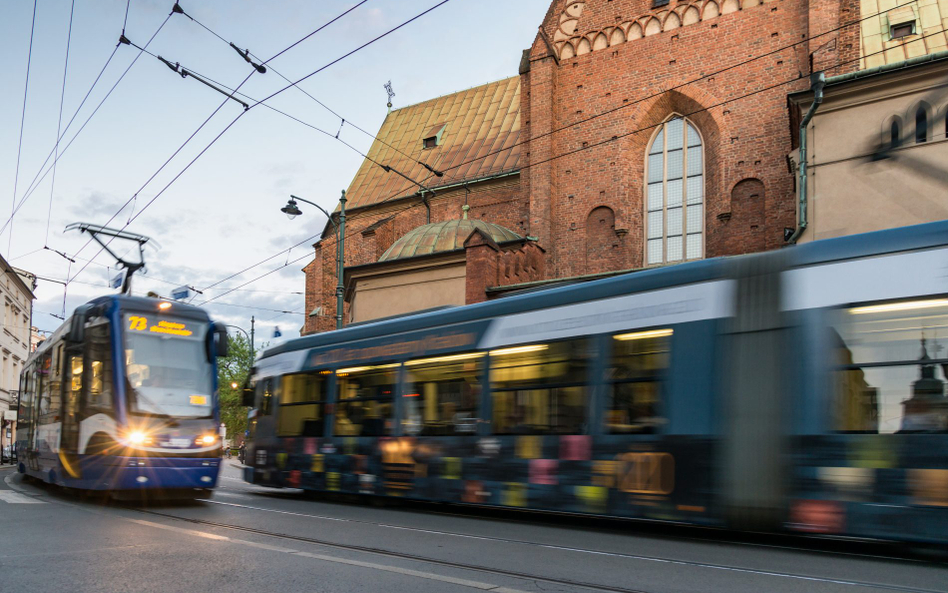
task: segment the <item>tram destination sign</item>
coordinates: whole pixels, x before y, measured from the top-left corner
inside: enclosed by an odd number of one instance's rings
[[[126,330],[133,332],[168,335],[183,337],[191,337],[194,333],[193,329],[190,324],[185,321],[176,319],[157,319],[151,316],[140,314],[128,315],[126,319]]]

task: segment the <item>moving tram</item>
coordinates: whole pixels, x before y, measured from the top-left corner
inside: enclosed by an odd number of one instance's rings
[[[227,336],[224,326],[211,321],[204,310],[189,305],[150,298],[114,295],[101,297],[77,308],[71,317],[34,351],[21,374],[17,430],[18,472],[48,483],[76,489],[109,491],[115,495],[138,496],[153,492],[184,497],[206,497],[217,484],[220,460],[219,415],[216,358],[227,354]]]
[[[732,529],[786,531],[945,544],[948,530],[948,221],[805,244],[769,253],[685,263],[451,309],[420,313],[300,338],[267,350],[257,362],[244,402],[252,408],[245,480],[260,485],[718,526]]]

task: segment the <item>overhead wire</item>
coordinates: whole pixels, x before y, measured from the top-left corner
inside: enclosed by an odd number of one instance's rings
[[[45,178],[52,170],[52,166],[45,169],[46,173],[42,172],[63,138],[61,136],[37,173],[24,195],[16,205],[11,215],[0,229],[1,234],[11,222],[16,214],[24,204],[33,194]],[[129,72],[142,54],[139,52],[104,96],[60,153],[55,162],[62,158],[74,142]],[[118,43],[90,89],[63,132],[63,137],[97,83],[122,43]],[[167,23],[170,18],[170,13],[152,35],[143,47],[147,47],[154,39]]]
[[[338,133],[335,135],[330,132],[303,120],[295,116],[270,105],[259,101],[251,96],[241,92],[192,69],[176,63],[181,69],[200,77],[226,90],[231,91],[231,95],[238,95],[279,114],[328,137],[339,142],[365,159],[389,172],[393,171],[405,178],[407,177],[385,164],[375,159],[343,139],[339,137]],[[169,63],[164,58],[146,50],[145,53],[159,60],[163,63]],[[419,182],[412,180],[411,181],[425,190],[430,191]]]
[[[349,118],[345,117],[277,70],[272,65],[268,65],[269,70],[291,85],[331,114],[340,120],[339,132],[334,135],[323,132],[338,139],[343,126],[347,124],[363,134],[424,167],[433,173],[438,174],[431,167],[395,146],[362,128]],[[182,9],[182,13],[199,26],[218,39],[231,47],[236,47],[234,43],[229,41],[196,18]],[[260,60],[259,56],[247,50],[247,54],[255,59]],[[292,117],[287,114],[280,112],[287,116]]]
[[[11,221],[16,211],[16,195],[18,187],[18,176],[20,164],[26,110],[28,93],[34,35],[35,31],[35,27],[37,0],[34,0],[33,6],[30,37],[27,63],[26,70],[26,77],[21,117],[19,137],[13,194],[11,209]],[[11,230],[8,243],[8,255],[12,247],[12,228]]]
[[[136,200],[138,195],[151,181],[194,137],[226,103],[228,99],[225,99],[201,125],[149,179],[135,194],[118,209],[104,226],[108,226],[128,204]],[[180,173],[176,176],[137,213],[129,218],[122,229],[126,228],[172,184],[226,132],[232,125],[238,121],[247,110],[243,111],[225,128],[195,157],[185,167]],[[369,0],[362,0],[357,5],[353,6],[286,48],[271,58],[272,60],[311,37],[350,13]],[[92,258],[97,257],[114,238],[110,238],[106,243]],[[235,92],[253,75],[254,70],[236,87]],[[78,253],[82,251],[94,240],[91,238],[79,249]],[[78,276],[88,267],[88,263],[80,269],[73,277]],[[175,13],[174,9],[169,14],[165,22]],[[146,43],[139,55],[144,51],[148,44]]]
[[[262,104],[290,88],[294,85],[291,84],[272,93],[265,98],[255,103],[239,114],[222,130],[167,184],[141,209],[122,228],[126,227],[137,218],[152,204],[174,183],[250,109]],[[380,40],[445,4],[451,0],[441,0],[441,1],[404,22],[379,35],[296,81],[295,85],[321,72]],[[265,64],[275,59],[314,34],[310,34],[286,48],[265,62]],[[331,23],[352,11],[355,6],[331,21]],[[130,202],[132,198],[119,209],[109,222]],[[256,70],[254,70],[235,90],[236,92]],[[86,264],[73,277],[78,276],[87,268]],[[227,102],[226,98],[211,117]],[[91,239],[79,250],[81,251],[91,243]],[[103,251],[104,246],[96,254],[93,259]],[[328,24],[317,30],[324,29]]]
[[[72,0],[68,29],[64,65],[64,69],[56,137],[57,137],[54,149],[57,153],[56,156],[58,157],[58,148],[61,131],[62,121],[62,116],[67,78],[70,48],[75,6],[75,0]],[[48,245],[49,232],[55,187],[56,175],[56,165],[58,158],[55,158],[53,165],[53,171],[51,181],[49,207],[48,212],[46,232],[44,242],[44,246]]]

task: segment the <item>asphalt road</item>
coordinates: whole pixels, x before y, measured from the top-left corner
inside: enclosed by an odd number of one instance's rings
[[[710,531],[624,523],[592,522],[506,513],[474,513],[447,506],[425,505],[377,506],[337,500],[315,500],[296,491],[275,490],[244,484],[236,466],[228,462],[212,501],[142,506],[123,505],[100,499],[83,499],[43,486],[27,483],[10,469],[0,469],[0,592],[152,592],[157,593],[324,592],[449,593],[481,590],[501,593],[555,591],[612,591],[653,593],[868,592],[948,592],[948,561],[907,555],[890,546],[820,542],[783,538],[742,537]]]

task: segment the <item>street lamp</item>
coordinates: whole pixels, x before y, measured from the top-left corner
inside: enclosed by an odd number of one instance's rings
[[[225,327],[228,327],[236,329],[244,333],[248,340],[251,346],[251,352],[255,359],[254,336],[254,326],[255,320],[252,315],[251,322],[251,331],[248,335],[248,332],[242,328],[238,326],[230,324],[225,324]]]
[[[291,195],[287,205],[280,209],[292,220],[302,213],[298,207],[297,200],[313,206],[325,214],[334,227],[337,237],[337,279],[336,296],[337,300],[336,317],[336,329],[341,329],[343,325],[344,291],[344,251],[345,229],[345,213],[346,193],[343,189],[340,200],[340,210],[337,223],[329,212],[316,203]]]

